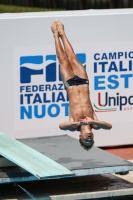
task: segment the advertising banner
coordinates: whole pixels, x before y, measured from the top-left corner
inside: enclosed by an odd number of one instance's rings
[[[133,51],[133,28],[129,22],[132,21],[133,13],[133,9],[128,10],[71,11],[38,13],[4,14],[0,16],[0,67],[1,71],[0,76],[0,90],[1,94],[0,103],[0,131],[14,138],[29,138],[68,134],[75,138],[79,139],[79,132],[61,131],[58,124],[69,121],[69,99],[60,75],[60,64],[57,58],[55,48],[53,34],[50,27],[53,21],[61,21],[65,26],[66,34],[73,48],[78,59],[85,68],[87,72],[89,80],[90,97],[93,108],[99,120],[108,122],[112,124],[112,130],[93,130],[94,134],[95,146],[107,146],[128,145],[133,143]]]
[[[15,130],[23,130],[44,129],[49,127],[53,129],[58,127],[59,123],[69,121],[69,101],[68,96],[61,79],[59,62],[55,53],[54,46],[44,46],[24,46],[14,48],[14,122],[14,126]],[[133,53],[132,44],[127,42],[123,42],[121,43],[101,43],[75,44],[74,48],[78,59],[83,65],[86,68],[90,84],[90,94],[93,107],[96,114],[99,120],[107,121],[113,125],[111,132],[106,130],[93,131],[97,134],[104,138],[112,136],[112,132],[119,130],[120,134],[124,134],[121,126],[130,122],[132,123],[133,109],[133,95],[132,91],[133,79]],[[115,128],[114,124],[118,124],[119,129]],[[58,135],[58,132],[53,131],[53,135]],[[78,133],[71,135],[78,138]],[[121,136],[116,134],[115,137],[119,137]],[[61,134],[65,134],[63,130]],[[44,136],[48,134],[44,132]],[[127,132],[130,133],[131,129]]]

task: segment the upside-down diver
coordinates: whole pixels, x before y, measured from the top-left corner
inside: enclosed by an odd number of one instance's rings
[[[66,88],[69,98],[70,107],[70,111],[69,122],[66,122],[59,124],[59,128],[62,130],[76,131],[80,131],[79,137],[79,141],[81,145],[84,149],[88,150],[93,146],[94,140],[94,135],[92,131],[92,129],[106,129],[108,130],[112,128],[111,124],[103,121],[99,121],[93,109],[90,98],[89,84],[89,80],[85,69],[81,63],[77,60],[76,56],[72,47],[66,36],[64,29],[64,25],[60,22],[56,21],[51,24],[51,29],[53,33],[55,42],[56,53],[60,63],[60,71],[62,79],[63,82]],[[62,40],[62,44],[61,42],[60,40]]]

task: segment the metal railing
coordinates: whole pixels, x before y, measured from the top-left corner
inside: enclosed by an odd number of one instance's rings
[[[118,8],[132,8],[133,6],[133,0],[0,0],[0,4],[12,5],[28,7],[34,7],[51,8],[55,9],[58,8],[67,10],[92,9],[101,9]]]

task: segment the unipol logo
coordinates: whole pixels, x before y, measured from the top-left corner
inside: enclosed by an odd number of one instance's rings
[[[47,82],[53,82],[57,81],[57,69],[58,71],[58,81],[62,81],[59,68],[60,66],[58,68],[59,63],[57,63],[57,59],[56,55],[46,55],[45,59],[42,55],[36,55],[34,56],[21,56],[20,59],[20,83],[23,84],[31,83],[32,77],[33,76],[44,76],[44,80]],[[77,57],[80,62],[86,67],[86,55],[83,53],[79,54],[76,54]],[[45,63],[43,62],[50,63],[45,66],[45,69],[41,67],[41,64]],[[36,65],[38,69],[34,69],[33,70],[32,65]]]

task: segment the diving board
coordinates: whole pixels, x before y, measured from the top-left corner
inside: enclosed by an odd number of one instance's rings
[[[40,179],[45,178],[43,177],[64,176],[69,175],[69,176],[73,174],[71,171],[63,166],[62,166],[53,160],[47,157],[39,152],[24,144],[0,132],[0,155],[1,155],[12,162],[21,167],[32,174],[36,177]],[[51,149],[50,147],[49,151]]]
[[[133,163],[127,161],[123,159],[105,151],[95,147],[88,151],[85,151],[80,145],[78,140],[66,135],[60,136],[53,136],[47,137],[33,138],[19,139],[20,143],[18,141],[18,148],[20,148],[19,145],[25,144],[27,149],[29,145],[29,147],[43,154],[57,163],[71,171],[71,174],[59,176],[46,176],[41,179],[46,180],[52,179],[76,177],[87,176],[106,174],[113,173],[126,173],[129,171],[133,171]],[[0,168],[0,184],[6,183],[17,182],[30,181],[39,180],[35,176],[24,170],[26,168],[22,168],[18,166],[6,167]],[[39,162],[38,162],[37,157],[35,163],[38,167]],[[53,166],[49,166],[49,169]],[[48,166],[48,163],[45,164]]]
[[[93,148],[88,151],[84,150],[80,145],[78,140],[67,135],[63,135],[61,136],[45,137],[37,138],[21,139],[20,141],[36,150],[41,152],[58,163],[62,165],[72,171],[75,175],[75,176],[79,176],[94,175],[112,173],[124,173],[133,170],[133,163],[131,163],[119,157],[93,146]]]

